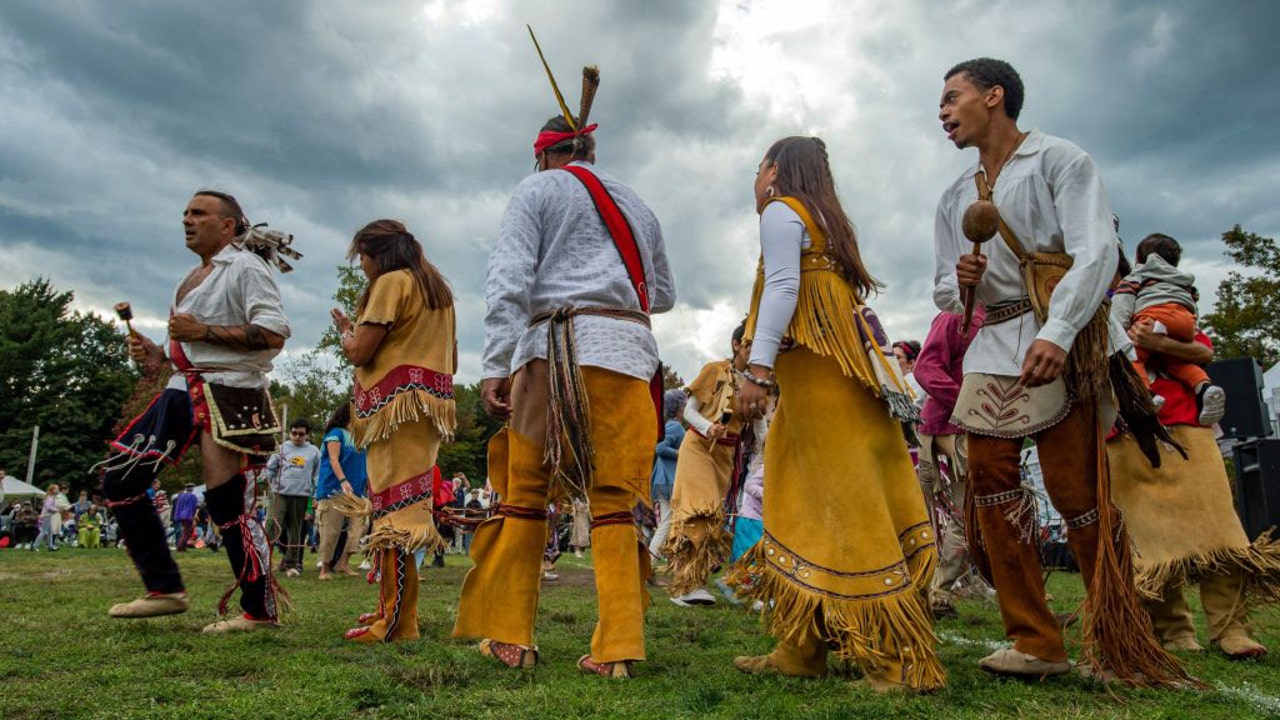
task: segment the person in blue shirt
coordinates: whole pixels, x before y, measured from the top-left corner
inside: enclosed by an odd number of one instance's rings
[[[351,421],[351,404],[344,401],[334,412],[327,424],[323,440],[319,472],[315,495],[315,519],[319,534],[319,552],[322,563],[319,580],[331,580],[334,574],[355,575],[360,574],[350,567],[349,558],[357,551],[365,529],[362,519],[348,520],[337,507],[333,499],[342,492],[359,498],[366,495],[367,478],[364,453],[357,448],[348,429]],[[347,526],[346,540],[339,553],[337,547],[345,522]]]
[[[662,558],[660,550],[668,538],[671,522],[671,509],[670,504],[679,449],[686,431],[677,418],[685,403],[686,397],[682,390],[667,390],[664,396],[664,412],[665,434],[663,439],[657,443],[653,470],[651,480],[651,498],[659,521],[649,546],[651,552],[655,557]]]

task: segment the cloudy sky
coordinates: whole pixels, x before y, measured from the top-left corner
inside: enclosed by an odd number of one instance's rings
[[[182,246],[180,211],[195,188],[214,187],[237,194],[251,219],[292,232],[306,259],[280,282],[295,331],[287,353],[303,352],[320,338],[350,235],[378,216],[405,219],[459,297],[460,381],[478,380],[485,263],[509,190],[532,169],[531,137],[556,107],[523,25],[533,23],[553,68],[574,99],[582,64],[599,64],[603,83],[595,105],[599,167],[633,185],[662,220],[680,297],[677,309],[654,323],[665,358],[685,377],[727,350],[727,335],[745,311],[758,250],[751,190],[754,167],[772,140],[791,134],[816,134],[827,140],[844,203],[857,225],[867,265],[890,287],[874,303],[894,337],[922,337],[934,312],[930,301],[933,209],[943,188],[977,156],[947,144],[936,118],[943,72],[960,60],[990,54],[1017,66],[1028,89],[1021,124],[1068,138],[1090,151],[1101,168],[1129,247],[1149,231],[1164,231],[1185,243],[1184,266],[1198,275],[1207,302],[1227,270],[1218,236],[1233,224],[1273,237],[1280,234],[1280,147],[1274,128],[1280,113],[1280,3],[1232,1],[751,0],[568,2],[557,0],[343,0],[236,2],[109,0],[11,0],[0,9],[0,289],[41,275],[76,293],[79,306],[108,314],[115,301],[130,300],[142,327],[160,334],[173,286],[195,259]]]

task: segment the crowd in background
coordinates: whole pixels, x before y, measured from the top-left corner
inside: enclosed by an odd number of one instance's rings
[[[367,492],[363,453],[356,448],[349,431],[350,407],[346,402],[337,409],[325,429],[319,448],[311,443],[311,423],[303,417],[292,423],[289,440],[281,444],[281,450],[269,457],[259,484],[257,512],[277,546],[283,572],[290,577],[303,574],[302,552],[319,553],[324,558],[316,562],[323,580],[338,574],[358,574],[347,563],[359,550],[365,528],[353,528],[350,521],[328,505],[331,497],[342,491],[362,498]],[[57,551],[62,548],[124,548],[111,510],[99,491],[81,490],[76,501],[70,501],[62,484],[49,484],[43,497],[0,498],[0,550]],[[215,524],[210,522],[202,488],[189,483],[171,496],[157,479],[147,491],[165,527],[168,544],[179,553],[191,548],[218,551],[221,537]],[[488,482],[475,487],[462,471],[444,481],[436,467],[436,517],[450,526],[448,553],[468,554],[475,525],[488,516],[496,498]],[[444,551],[433,558],[432,566],[443,566]]]

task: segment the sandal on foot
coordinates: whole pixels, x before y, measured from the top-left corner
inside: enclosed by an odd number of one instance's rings
[[[492,639],[485,639],[480,642],[479,648],[482,655],[495,658],[511,669],[531,669],[535,667],[538,661],[538,650],[536,646],[531,647],[497,641]]]
[[[601,663],[593,660],[589,653],[580,657],[577,663],[579,670],[587,674],[594,674],[609,678],[628,679],[632,678],[631,661],[627,660]]]

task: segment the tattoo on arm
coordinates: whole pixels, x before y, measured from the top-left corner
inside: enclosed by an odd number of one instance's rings
[[[225,326],[207,325],[204,337],[204,342],[243,351],[255,351],[269,349],[271,345],[267,331],[255,325],[250,324],[238,326]]]

